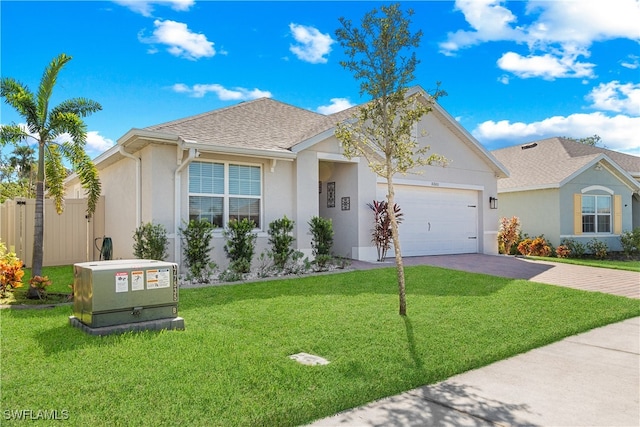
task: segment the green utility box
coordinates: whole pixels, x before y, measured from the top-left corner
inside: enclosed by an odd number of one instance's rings
[[[75,317],[85,325],[94,328],[174,318],[178,316],[178,264],[160,261],[134,259],[88,262],[74,264],[74,295],[73,312]]]

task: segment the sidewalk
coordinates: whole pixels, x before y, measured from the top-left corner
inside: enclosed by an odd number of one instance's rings
[[[589,331],[499,362],[455,376],[437,384],[422,387],[337,414],[310,424],[314,427],[355,426],[498,426],[519,425],[558,426],[640,426],[640,317]],[[640,273],[594,268],[509,257],[470,254],[462,255],[405,258],[405,265],[418,265],[423,264],[506,277],[526,279],[538,282],[592,291],[603,292],[640,299]],[[359,269],[393,266],[394,264],[365,263],[356,261],[352,267]]]

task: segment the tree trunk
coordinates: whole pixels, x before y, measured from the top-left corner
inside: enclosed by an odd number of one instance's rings
[[[394,199],[394,194],[392,178],[391,176],[387,176],[388,189],[387,200],[387,214],[391,222],[392,236],[394,247],[397,275],[399,298],[399,314],[402,316],[406,316],[407,312],[404,269],[400,245],[398,225],[394,210],[393,208],[395,204]]]
[[[39,146],[38,167],[36,182],[35,216],[34,221],[34,239],[31,268],[33,277],[42,275],[43,254],[44,236],[44,146],[41,142]],[[29,287],[27,294],[27,298],[38,299],[39,295],[36,288]]]

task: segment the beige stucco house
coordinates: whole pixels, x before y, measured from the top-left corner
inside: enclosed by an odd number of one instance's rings
[[[385,197],[385,182],[372,173],[364,159],[356,158],[349,160],[342,155],[341,146],[334,134],[335,124],[352,116],[353,110],[325,115],[264,98],[142,129],[132,129],[119,139],[116,145],[95,159],[102,183],[105,206],[105,234],[112,238],[114,259],[132,257],[133,231],[142,223],[152,222],[164,225],[170,239],[170,259],[180,262],[181,244],[177,231],[189,218],[207,218],[219,227],[214,233],[212,259],[226,267],[222,229],[230,218],[251,218],[257,225],[257,255],[268,246],[268,223],[285,215],[295,221],[295,246],[309,256],[311,252],[311,239],[307,223],[314,216],[331,217],[335,233],[334,254],[360,260],[376,260],[376,251],[371,241],[373,215],[367,204]],[[443,109],[437,103],[432,111],[417,125],[416,134],[420,145],[430,145],[432,153],[442,154],[452,162],[447,167],[425,166],[415,174],[396,177],[396,199],[406,218],[400,228],[404,256],[465,253],[497,254],[498,211],[489,207],[489,197],[497,197],[497,178],[508,176],[507,170]],[[68,197],[82,197],[82,190],[76,177],[70,177],[66,183]],[[419,87],[413,87],[408,94],[419,93],[425,103],[428,95]]]
[[[531,236],[544,235],[555,247],[564,239],[574,239],[584,244],[595,238],[606,243],[611,251],[621,251],[620,234],[640,226],[640,157],[583,144],[570,139],[556,137],[492,151],[493,155],[510,170],[510,177],[498,180],[499,215],[508,217],[519,216],[523,232]]]

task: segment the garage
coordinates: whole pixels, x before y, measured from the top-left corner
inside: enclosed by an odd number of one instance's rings
[[[474,253],[478,253],[478,192],[473,190],[456,189],[394,184],[396,202],[404,215],[399,230],[403,256],[413,256],[428,255]],[[386,184],[378,184],[377,191],[378,200],[385,200],[387,191]],[[390,250],[390,257],[394,251]]]

